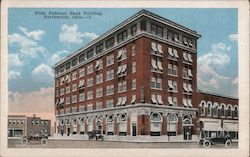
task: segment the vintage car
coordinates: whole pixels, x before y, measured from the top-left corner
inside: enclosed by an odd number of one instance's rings
[[[34,135],[26,136],[22,137],[21,142],[24,146],[25,145],[29,143],[41,143],[42,145],[46,145],[48,142],[48,136],[38,134]]]
[[[212,145],[220,144],[224,144],[226,148],[227,147],[231,147],[232,143],[232,141],[230,137],[231,136],[224,135],[226,136],[222,136],[208,137],[200,139],[199,144],[201,146],[206,147],[204,148],[208,148]]]
[[[104,138],[103,135],[102,135],[100,130],[94,130],[89,132],[88,133],[88,138],[89,140],[94,139],[99,140],[97,139],[101,139],[103,142]]]

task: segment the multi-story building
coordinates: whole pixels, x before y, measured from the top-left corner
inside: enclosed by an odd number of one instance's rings
[[[192,139],[192,134],[197,134],[198,121],[197,116],[199,105],[196,92],[197,86],[197,40],[200,36],[197,32],[145,10],[142,10],[88,44],[57,63],[54,67],[55,71],[55,97],[56,133],[64,135],[84,134],[95,129],[101,129],[105,135],[133,136],[144,135],[159,136],[163,135],[171,136],[172,139],[180,137],[186,140]]]
[[[50,126],[51,128],[51,120],[49,120],[41,119],[40,117],[36,117],[35,115],[32,117],[27,117],[24,115],[9,115],[8,118],[8,136],[9,138],[14,137],[20,137],[24,136],[42,134],[49,135],[51,134],[50,130],[51,132]]]

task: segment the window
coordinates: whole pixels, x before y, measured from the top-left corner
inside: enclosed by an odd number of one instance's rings
[[[169,106],[177,106],[178,102],[177,101],[177,97],[169,96],[168,98],[168,102]]]
[[[79,96],[79,102],[81,102],[85,100],[85,93],[80,93]]]
[[[59,90],[56,90],[56,97],[60,96],[59,95]]]
[[[177,86],[177,82],[176,81],[168,80],[168,91],[173,92],[177,92],[178,88]]]
[[[171,136],[176,136],[177,132],[176,134],[177,130],[177,125],[178,119],[176,115],[172,114],[168,114],[167,119],[167,126],[168,124],[167,128],[168,126],[167,132],[168,130],[168,135]]]
[[[102,97],[103,95],[103,88],[101,87],[102,88],[97,88],[96,91],[96,98]]]
[[[77,95],[73,95],[72,98],[72,103],[76,103],[77,101]]]
[[[175,33],[174,34],[174,40],[175,42],[179,42],[179,35]]]
[[[89,64],[87,67],[87,74],[89,74],[93,73],[93,64]]]
[[[125,106],[125,105],[127,101],[127,97],[118,97],[117,106]]]
[[[151,94],[151,100],[153,104],[158,104],[162,105],[163,104],[162,97],[161,95],[153,94]]]
[[[72,107],[72,111],[70,112],[75,113],[77,112],[77,107]],[[74,120],[73,123],[76,123],[76,120]]]
[[[103,73],[96,75],[96,84],[102,83],[103,81]]]
[[[160,57],[162,57],[163,53],[162,46],[161,44],[156,44],[155,42],[151,42],[151,54],[156,55]]]
[[[221,116],[224,117],[225,115],[225,106],[223,104],[221,107]]]
[[[72,92],[78,91],[77,90],[77,83],[73,83],[75,84],[72,84]]]
[[[194,91],[192,89],[192,85],[187,83],[183,83],[183,85],[184,93],[188,93]]]
[[[79,112],[83,112],[84,110],[84,106],[82,105],[80,106],[79,107]]]
[[[84,83],[85,83],[84,79],[83,79],[79,81],[79,83],[78,87],[80,91],[78,92],[82,93],[84,91],[82,90],[84,87]]]
[[[95,67],[97,71],[98,70],[99,70],[103,68],[103,60],[97,60],[96,63]]]
[[[114,79],[114,70],[113,69],[108,71],[107,70],[106,76],[107,74],[106,78],[106,82],[107,81]]]
[[[91,77],[92,78],[87,78],[87,87],[89,87],[93,86],[93,78]]]
[[[136,61],[132,62],[132,73],[135,73],[136,71],[136,62],[134,62]]]
[[[183,44],[187,46],[188,46],[188,41],[186,37],[183,37]]]
[[[103,48],[103,43],[102,43],[97,46],[96,47],[96,54],[98,54],[102,52]]]
[[[162,72],[163,70],[162,63],[161,59],[155,60],[153,57],[151,60],[151,69],[155,72]]]
[[[93,99],[93,91],[91,90],[87,92],[87,100]]]
[[[70,74],[67,74],[65,77],[65,78],[64,82],[69,83],[70,81]]]
[[[134,36],[136,34],[137,30],[137,25],[136,24],[132,26],[131,29],[131,35]]]
[[[98,110],[102,109],[102,102],[96,102],[96,110]]]
[[[127,59],[126,50],[126,48],[123,48],[119,50],[117,56],[118,61],[121,61]]]
[[[114,100],[112,99],[108,100],[106,100],[106,108],[110,108],[114,107]]]
[[[92,111],[93,109],[93,105],[94,104],[90,103],[88,104],[87,105],[87,111]]]
[[[192,57],[193,56],[189,53],[185,52],[183,52],[183,58],[184,60],[183,61],[187,63],[190,63],[188,62],[192,63],[193,62]]]
[[[237,118],[238,116],[238,107],[236,105],[234,108],[234,117]]]
[[[114,94],[114,85],[107,85],[106,90],[106,95],[110,95]]]
[[[188,43],[189,47],[193,47],[193,41],[190,39],[188,39]]]
[[[156,77],[152,76],[151,79],[151,88],[154,89],[162,89],[162,79],[160,77]]]
[[[227,117],[231,117],[233,115],[231,114],[232,112],[231,106],[228,106],[228,108],[227,112],[228,110]]]
[[[114,64],[114,54],[107,56],[106,61],[106,65],[107,67]]]
[[[61,88],[60,91],[60,96],[64,95],[64,88]]]
[[[62,86],[64,82],[64,76],[60,78],[60,85]]]
[[[72,80],[76,80],[77,78],[77,71],[74,71],[72,74]]]
[[[132,95],[131,104],[134,104],[136,101],[136,95]]]
[[[124,31],[119,34],[118,33],[117,39],[118,44],[119,43],[127,39],[127,30]]]
[[[81,54],[80,54],[79,58],[79,62],[81,62],[85,61],[86,55],[85,53]]]
[[[66,105],[70,104],[70,97],[66,97]]]
[[[70,69],[71,65],[70,61],[69,63],[68,61],[65,65],[66,70]]]
[[[159,26],[157,26],[153,24],[151,26],[151,30],[152,34],[158,35],[159,36],[163,36],[163,28]]]
[[[113,46],[114,44],[114,38],[111,38],[107,40],[106,43],[106,47],[107,49]]]
[[[63,73],[65,69],[65,66],[63,64],[60,68],[60,72]]]
[[[59,79],[57,79],[56,82],[56,87],[59,87]]]
[[[72,67],[76,66],[77,64],[77,58],[73,58],[75,59],[72,59]]]
[[[173,59],[178,59],[179,58],[178,51],[177,50],[170,47],[168,49],[168,58]]]
[[[126,64],[119,66],[117,72],[118,77],[121,77],[126,75],[127,73],[127,64]]]
[[[127,82],[125,81],[121,81],[123,82],[119,82],[118,85],[118,92],[123,92],[127,91]]]
[[[212,105],[209,101],[208,103],[207,106],[208,104],[207,109],[207,115],[210,116],[211,116],[211,111]]]
[[[177,66],[172,64],[168,64],[168,74],[170,75],[177,76],[178,72],[178,70]]]
[[[135,90],[136,88],[136,79],[134,79],[136,78],[132,79],[132,90]]]
[[[87,52],[87,59],[88,59],[92,57],[93,57],[94,53],[93,49]]]
[[[85,68],[84,67],[79,69],[79,73],[80,77],[86,76],[85,75]]]
[[[187,97],[186,97],[184,98],[183,99],[183,103],[184,107],[193,107],[191,99]]]
[[[188,69],[187,68],[183,68],[183,78],[189,78],[188,71]]]
[[[135,56],[136,54],[136,46],[134,42],[132,45],[132,56]]]
[[[66,94],[70,93],[70,86],[66,86]]]

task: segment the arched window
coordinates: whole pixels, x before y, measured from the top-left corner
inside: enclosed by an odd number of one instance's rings
[[[216,102],[214,102],[213,107],[213,114],[214,116],[218,116],[218,108],[219,104]]]
[[[109,115],[106,120],[107,123],[113,123],[114,121],[113,115]]]
[[[125,114],[121,114],[120,116],[119,114],[119,122],[126,122],[126,115]]]
[[[127,123],[127,118],[126,114],[120,114],[118,120],[119,120],[118,124],[119,122],[119,136],[126,136],[127,134],[127,125],[126,121]]]
[[[107,125],[106,129],[107,135],[114,135],[114,116],[112,115],[108,115],[106,119],[107,124],[105,125]]]
[[[205,115],[206,102],[203,100],[202,100],[200,105],[201,109],[201,115]]]
[[[235,118],[238,117],[238,107],[236,106],[234,106],[234,116]]]
[[[232,113],[231,109],[232,111],[231,106],[228,106],[228,112],[227,116],[230,117],[231,117],[231,111]]]
[[[225,116],[225,108],[224,104],[222,104],[221,109],[221,116]]]
[[[207,104],[207,113],[208,111],[207,115],[210,116],[211,116],[211,110],[212,104],[213,103],[209,102]]]
[[[167,132],[168,136],[176,136],[177,125],[178,119],[176,115],[172,114],[168,114],[167,119]]]
[[[161,117],[160,113],[152,113],[150,117],[150,135],[153,136],[160,136],[161,134],[162,116]]]
[[[151,121],[154,122],[160,122],[161,120],[161,115],[158,113],[153,113],[150,118]]]

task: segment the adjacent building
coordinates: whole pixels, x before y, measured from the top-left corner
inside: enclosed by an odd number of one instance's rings
[[[50,130],[51,126],[51,120],[43,119],[39,118],[41,117],[36,117],[35,115],[32,117],[28,117],[24,115],[8,115],[8,138],[16,137],[19,138],[24,136],[35,135],[43,134],[45,135],[49,135],[51,134]]]
[[[206,94],[197,93],[197,40],[201,37],[197,32],[145,10],[142,10],[126,20],[112,29],[57,63],[54,67],[55,71],[55,97],[56,133],[63,135],[83,135],[94,129],[102,130],[103,134],[109,136],[167,136],[173,139],[178,138],[185,140],[191,140],[193,135],[199,134],[200,105],[203,99],[198,97],[204,95],[205,102],[215,100],[214,102],[225,103],[224,99],[216,100],[221,97],[212,95],[207,99]],[[231,103],[233,107],[239,103]]]

